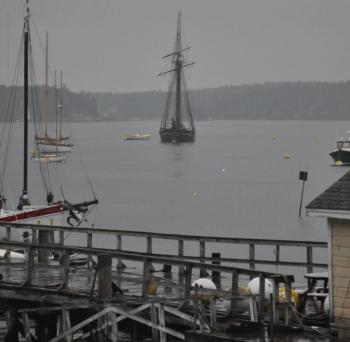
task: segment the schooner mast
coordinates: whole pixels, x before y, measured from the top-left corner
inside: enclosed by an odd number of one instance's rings
[[[195,130],[189,99],[184,73],[184,69],[194,64],[186,62],[184,56],[184,51],[189,50],[190,47],[182,48],[181,13],[179,10],[177,20],[177,27],[175,45],[173,52],[164,56],[163,58],[171,57],[173,66],[170,70],[160,73],[159,76],[167,74],[171,74],[168,92],[165,106],[161,123],[160,132],[161,142],[193,142],[195,138]]]

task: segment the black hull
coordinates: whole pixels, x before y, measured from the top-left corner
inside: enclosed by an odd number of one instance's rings
[[[340,161],[344,164],[350,164],[350,151],[337,150],[330,153],[331,158],[335,161],[334,162]]]
[[[168,130],[164,129],[166,130],[160,130],[159,135],[160,133],[161,142],[164,143],[190,143],[195,141],[195,134],[193,131],[185,130]]]

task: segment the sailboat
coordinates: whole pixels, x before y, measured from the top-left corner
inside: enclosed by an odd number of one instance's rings
[[[61,104],[57,104],[56,72],[55,73],[55,94],[56,104],[55,108],[56,120],[56,136],[51,138],[48,134],[48,34],[46,34],[46,38],[45,73],[45,90],[44,117],[44,132],[43,136],[36,135],[34,139],[35,144],[37,149],[37,154],[50,153],[63,153],[70,152],[73,145],[70,141],[70,136],[62,136],[63,103],[63,72],[61,71],[60,103]],[[59,125],[59,133],[58,129],[57,125]]]
[[[54,201],[54,196],[46,181],[46,203],[41,205],[32,205],[28,195],[28,133],[29,103],[34,109],[39,110],[40,106],[35,104],[36,93],[29,97],[29,82],[34,82],[34,71],[28,67],[33,65],[32,56],[30,29],[30,15],[29,0],[26,0],[23,30],[22,35],[23,54],[23,147],[23,187],[17,208],[8,208],[4,185],[4,181],[6,166],[6,162],[1,165],[3,169],[0,180],[0,222],[25,223],[51,225],[60,225],[64,214],[68,213],[67,223],[71,225],[79,225],[84,217],[89,212],[89,207],[98,203],[96,197],[89,201],[73,204],[64,199],[63,201]],[[8,109],[13,111],[16,101],[16,86],[11,88],[14,94],[10,95]],[[9,143],[5,144],[2,139],[5,134],[1,134],[1,146],[5,146],[5,162],[7,159]],[[19,62],[17,65],[14,80],[18,80],[19,68]],[[30,90],[35,92],[38,88],[31,85]],[[4,127],[11,126],[4,123]],[[33,115],[37,112],[33,109]],[[12,112],[12,121],[14,116]],[[39,169],[43,171],[44,167]],[[6,113],[7,118],[9,113]],[[11,195],[10,198],[15,197]]]
[[[182,48],[181,37],[181,12],[179,10],[177,20],[177,27],[175,47],[173,52],[164,56],[163,58],[171,58],[172,66],[170,70],[160,73],[159,76],[170,74],[170,81],[164,111],[159,132],[160,136],[161,142],[165,143],[169,143],[173,142],[177,143],[188,142],[194,142],[195,138],[195,128],[193,120],[185,78],[184,69],[194,64],[185,61],[184,52],[190,49],[190,47]]]

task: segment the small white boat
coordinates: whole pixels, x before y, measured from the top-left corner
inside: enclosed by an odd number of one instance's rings
[[[53,162],[57,163],[59,162],[63,162],[66,160],[66,156],[62,154],[54,153],[40,153],[36,151],[32,151],[32,156],[31,158],[33,161],[46,163]]]
[[[151,136],[151,134],[141,134],[138,133],[134,134],[125,134],[123,139],[126,140],[149,140]]]

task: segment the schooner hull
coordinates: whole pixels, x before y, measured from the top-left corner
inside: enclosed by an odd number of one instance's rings
[[[73,145],[71,144],[52,144],[37,142],[36,144],[40,152],[49,153],[56,153],[54,152],[65,153],[70,152]]]
[[[170,129],[172,130],[164,129],[159,132],[162,144],[163,143],[190,143],[195,141],[195,134],[193,131],[181,129],[182,130],[178,130]]]

